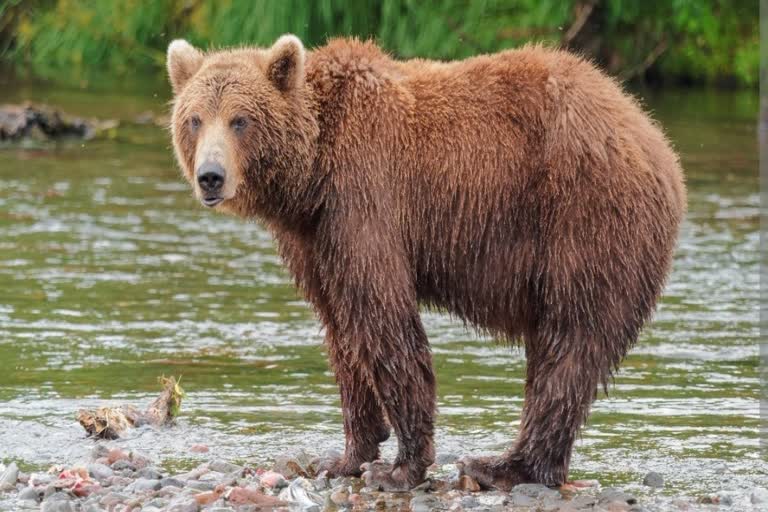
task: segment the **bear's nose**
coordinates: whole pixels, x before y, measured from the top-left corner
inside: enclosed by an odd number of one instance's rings
[[[225,174],[223,167],[219,163],[209,161],[201,165],[196,174],[199,186],[205,192],[215,192],[221,189],[224,182]]]

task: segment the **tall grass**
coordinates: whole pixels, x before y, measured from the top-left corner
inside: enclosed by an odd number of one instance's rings
[[[3,59],[10,61],[22,72],[62,80],[77,80],[96,71],[119,77],[162,70],[166,45],[174,37],[185,37],[203,48],[245,44],[270,45],[281,33],[294,32],[309,46],[322,44],[329,36],[346,35],[375,38],[383,47],[401,57],[419,56],[446,59],[499,50],[533,40],[564,44],[590,55],[614,73],[626,78],[646,77],[697,82],[728,81],[750,86],[756,83],[759,54],[756,1],[752,0],[471,0],[419,1],[411,0],[0,0],[0,51]]]

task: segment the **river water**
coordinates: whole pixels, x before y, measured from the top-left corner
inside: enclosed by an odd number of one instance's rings
[[[299,298],[277,257],[270,237],[259,225],[206,212],[192,197],[173,162],[168,134],[158,127],[125,125],[110,139],[0,148],[0,462],[16,461],[27,470],[84,459],[93,445],[74,418],[79,408],[122,403],[145,404],[157,394],[159,375],[179,375],[187,393],[176,428],[139,430],[117,444],[146,452],[170,468],[186,468],[212,456],[243,462],[267,460],[289,449],[343,448],[339,400],[322,346],[322,332],[308,307]],[[574,453],[571,477],[597,479],[605,486],[621,486],[643,495],[654,492],[699,497],[718,492],[741,494],[768,483],[768,470],[759,445],[758,298],[759,195],[754,93],[671,90],[643,94],[647,106],[664,126],[682,156],[689,189],[689,213],[683,227],[673,272],[657,314],[622,367],[608,396],[600,396]],[[513,437],[521,410],[525,361],[521,350],[496,345],[441,314],[423,315],[432,345],[439,389],[437,453],[466,454],[501,450]],[[6,83],[0,85],[0,103],[34,99],[83,115],[130,120],[143,111],[166,112],[167,90],[103,94]],[[655,492],[641,486],[643,475],[652,470],[664,474],[666,489]],[[195,443],[209,445],[211,453],[198,456],[189,449]],[[384,453],[391,456],[396,445],[389,440]]]

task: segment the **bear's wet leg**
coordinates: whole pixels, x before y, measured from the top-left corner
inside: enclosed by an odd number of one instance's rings
[[[326,471],[328,477],[347,476],[360,476],[362,472],[360,468],[363,463],[375,461],[379,456],[379,444],[389,438],[390,428],[372,388],[363,374],[359,365],[352,365],[347,362],[348,355],[341,352],[341,344],[329,335],[326,340],[332,364],[340,390],[345,438],[345,451],[343,456],[337,457],[322,458],[317,461],[317,472]]]
[[[383,361],[375,361],[371,368],[376,390],[390,423],[398,438],[399,452],[392,465],[379,461],[362,466],[365,472],[363,476],[368,486],[386,491],[407,491],[424,480],[427,468],[434,462],[433,429],[435,402],[435,382],[432,367],[431,354],[426,343],[426,337],[416,312],[410,339],[398,346],[403,353]]]
[[[590,407],[596,396],[597,385],[607,373],[598,354],[591,353],[594,347],[578,346],[562,339],[563,346],[570,346],[570,352],[557,357],[552,354],[539,355],[528,347],[528,365],[524,407],[522,415],[519,435],[513,446],[500,457],[463,458],[458,464],[461,472],[475,478],[484,488],[497,488],[506,490],[520,483],[534,482],[552,486],[561,485],[566,482],[571,453],[577,435],[588,415]]]

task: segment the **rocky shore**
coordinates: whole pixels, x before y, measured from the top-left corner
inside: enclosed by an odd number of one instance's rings
[[[631,494],[615,489],[603,489],[594,481],[575,482],[557,489],[535,484],[518,485],[511,492],[479,491],[476,483],[458,475],[452,462],[432,467],[428,481],[409,493],[384,493],[368,488],[357,478],[329,478],[315,474],[311,455],[302,452],[289,456],[280,457],[268,467],[245,466],[219,460],[206,462],[186,472],[169,472],[154,464],[147,456],[100,443],[94,447],[90,460],[70,467],[53,466],[48,472],[23,473],[14,462],[0,468],[0,510],[39,510],[46,512],[140,511],[145,512],[247,511],[278,510],[298,511],[345,510],[478,511],[580,511],[635,512],[659,510],[685,510],[716,509],[733,504],[714,497],[709,501],[666,500],[664,507],[656,503],[641,503]],[[768,490],[756,489],[749,498],[756,510],[768,502]],[[644,485],[664,485],[660,475],[650,475]]]

